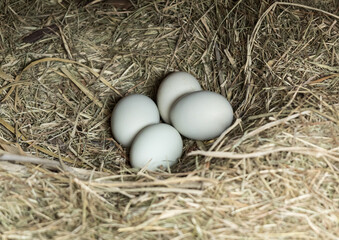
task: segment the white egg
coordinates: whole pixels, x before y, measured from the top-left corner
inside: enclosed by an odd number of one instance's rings
[[[173,125],[182,135],[188,138],[198,140],[208,140],[217,137],[230,126],[233,120],[233,109],[229,102],[221,95],[213,92],[205,91],[201,91],[197,92],[194,92],[184,96],[176,101],[173,106],[170,113],[170,118]]]
[[[148,126],[141,130],[137,135],[133,141],[130,151],[130,160],[132,167],[137,168],[142,168],[146,166],[146,169],[153,171],[162,166],[166,169],[176,163],[182,154],[183,144],[182,139],[180,135],[177,130],[168,124],[161,123]]]
[[[161,122],[160,121],[160,117],[158,109],[156,105],[153,100],[146,96],[138,94],[134,94],[123,98],[117,103],[112,113],[111,122],[111,127],[114,137],[118,142],[124,146],[128,147],[138,132],[143,128],[149,125]]]
[[[195,77],[188,73],[184,72],[174,72],[167,76],[161,83],[158,89],[157,96],[157,104],[159,108],[160,114],[162,118],[166,123],[170,123],[169,113],[173,103],[180,97],[188,93],[202,90],[201,86]]]

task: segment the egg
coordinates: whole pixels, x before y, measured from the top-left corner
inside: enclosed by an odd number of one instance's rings
[[[180,98],[174,103],[170,113],[171,124],[185,137],[196,140],[209,140],[217,137],[230,126],[233,120],[233,111],[232,107],[225,97],[216,93],[208,91],[201,91],[188,94]]]
[[[146,166],[146,169],[153,171],[157,169],[162,166],[165,170],[166,169],[176,163],[182,154],[183,142],[181,137],[177,130],[168,124],[161,123],[148,126],[141,130],[137,135],[133,141],[130,151],[130,162],[133,168],[142,168]]]
[[[190,74],[186,72],[175,72],[168,75],[161,83],[158,89],[157,96],[157,103],[159,110],[161,116],[164,122],[170,123],[169,113],[171,108],[173,104],[177,99],[185,94],[196,91],[202,90],[201,86],[195,77]]]
[[[143,95],[138,94],[134,94],[125,97],[120,100],[116,105],[112,113],[111,120],[111,127],[114,138],[116,140],[125,147],[129,147],[132,141],[138,132],[146,126],[160,122],[160,117],[158,109],[154,101],[148,97]]]

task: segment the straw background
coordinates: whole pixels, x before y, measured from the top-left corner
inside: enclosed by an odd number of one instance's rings
[[[284,1],[262,0],[144,1],[110,0],[80,1],[56,0],[2,0],[0,4],[0,231],[1,239],[214,239],[339,239],[339,2],[335,0]],[[168,73],[179,70],[189,72],[197,78],[205,90],[215,91],[227,97],[235,110],[235,121],[231,128],[217,139],[203,142],[184,139],[184,153],[178,164],[168,172],[150,172],[131,169],[128,160],[128,152],[113,139],[110,128],[110,114],[116,102],[127,94],[140,93],[155,99],[157,88],[160,82]]]

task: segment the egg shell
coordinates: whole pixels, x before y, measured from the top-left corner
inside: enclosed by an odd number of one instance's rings
[[[143,95],[138,94],[134,94],[125,97],[120,100],[116,105],[112,113],[111,122],[111,127],[114,138],[116,140],[125,147],[129,147],[132,141],[138,132],[146,126],[160,122],[160,117],[158,109],[154,101],[148,97]]]
[[[133,168],[142,168],[147,165],[146,169],[153,171],[162,166],[166,169],[176,163],[182,154],[183,142],[181,137],[177,130],[168,124],[161,123],[148,126],[141,130],[137,135],[133,141],[130,151],[130,162]]]
[[[174,104],[171,110],[170,115],[171,121],[174,127],[184,136],[191,139],[200,140],[208,140],[217,137],[230,126],[233,120],[233,111],[232,107],[225,97],[214,92],[206,91],[200,91],[188,94],[178,99]]]
[[[175,72],[168,75],[161,83],[158,89],[157,96],[157,103],[159,110],[161,116],[164,122],[170,123],[169,113],[171,108],[173,104],[177,99],[185,94],[196,91],[202,90],[201,86],[195,77],[190,74],[186,72]]]

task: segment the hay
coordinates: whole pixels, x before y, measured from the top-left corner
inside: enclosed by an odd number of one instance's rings
[[[88,1],[84,4],[73,1],[20,1],[0,1],[0,147],[0,232],[2,239],[268,239],[339,239],[339,106],[338,101],[339,91],[339,4],[337,0],[280,2],[247,0],[235,1],[134,1],[132,8],[124,1]],[[137,171],[130,168],[126,151],[113,140],[109,127],[110,115],[113,106],[121,97],[135,92],[154,97],[160,81],[165,75],[174,70],[188,71],[198,78],[204,89],[219,92],[227,97],[236,111],[237,119],[232,127],[216,140],[204,142],[185,140],[184,156],[170,173]]]

